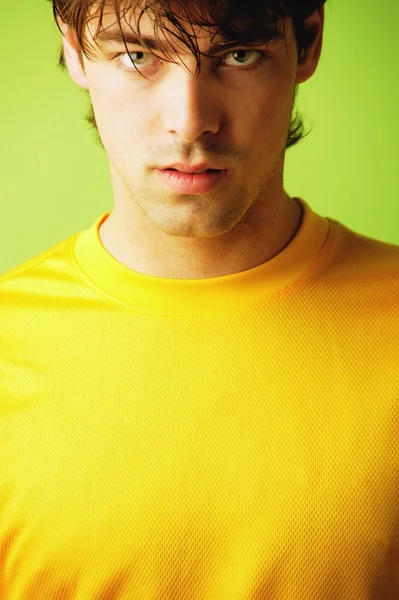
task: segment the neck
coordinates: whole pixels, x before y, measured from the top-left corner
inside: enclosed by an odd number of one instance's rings
[[[265,211],[263,221],[258,212],[256,226],[251,222],[251,214],[246,215],[246,219],[226,234],[215,238],[185,238],[167,235],[160,231],[157,244],[153,236],[147,236],[145,231],[135,231],[133,227],[128,227],[136,221],[113,211],[100,228],[100,239],[106,250],[119,262],[133,270],[146,275],[164,278],[183,279],[205,279],[238,273],[258,266],[272,259],[286,248],[298,232],[303,216],[303,210],[300,202],[284,194],[285,201],[272,216]],[[247,234],[253,225],[253,235]]]

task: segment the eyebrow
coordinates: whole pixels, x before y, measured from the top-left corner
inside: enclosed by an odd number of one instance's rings
[[[163,51],[165,47],[158,44],[155,38],[147,35],[139,36],[131,31],[124,31],[124,37],[127,44],[130,44],[142,46],[144,42],[149,49]],[[100,31],[95,37],[95,39],[106,43],[108,42],[123,43],[124,41],[122,33],[119,27],[113,27]],[[223,43],[214,44],[208,49],[207,54],[212,55],[219,53],[226,49],[240,45],[254,45],[258,46],[262,45],[262,42],[256,42],[252,40],[244,41],[235,40]],[[284,34],[278,29],[272,27],[266,30],[264,43],[276,40],[276,41],[284,39]]]

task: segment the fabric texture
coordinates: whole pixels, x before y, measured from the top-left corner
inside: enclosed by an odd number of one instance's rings
[[[0,277],[0,600],[399,600],[399,247],[360,235],[333,219],[316,214],[304,200],[298,199],[304,209],[303,221],[294,239],[281,253],[261,266],[232,275],[202,280],[166,279],[139,274],[118,262],[103,247],[97,230],[110,213],[99,216],[95,223]]]

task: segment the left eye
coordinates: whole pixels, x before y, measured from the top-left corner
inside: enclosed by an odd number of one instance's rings
[[[235,50],[231,52],[229,52],[227,56],[229,55],[233,55],[241,53],[252,53],[252,55],[256,54],[260,55],[264,54],[262,52],[257,50],[239,49],[240,50]]]

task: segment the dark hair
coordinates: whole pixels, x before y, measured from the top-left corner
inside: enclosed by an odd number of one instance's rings
[[[279,38],[279,22],[283,20],[285,26],[287,17],[292,20],[299,58],[306,47],[305,30],[305,23],[314,12],[320,10],[327,0],[192,0],[146,0],[137,21],[138,28],[136,32],[140,37],[140,21],[145,12],[153,17],[155,26],[154,35],[161,46],[158,34],[159,30],[170,33],[194,52],[197,62],[197,74],[200,70],[200,52],[195,37],[184,28],[182,23],[186,22],[190,25],[215,29],[215,34],[221,37],[223,42],[230,42],[236,45],[242,43],[267,43]],[[102,28],[103,9],[113,8],[128,52],[121,25],[122,17],[139,5],[139,0],[130,0],[121,15],[122,0],[48,0],[52,5],[54,18],[58,28],[63,35],[57,17],[67,25],[69,29],[76,32],[79,48],[80,61],[83,67],[82,52],[89,60],[96,57],[88,49],[85,32],[89,14],[92,19],[98,18],[97,30],[93,37],[93,42]],[[311,132],[304,133],[304,125],[302,116],[298,113],[291,121],[286,145],[287,149],[297,144]],[[98,144],[104,148],[99,133],[94,113],[92,102],[84,120],[94,129]],[[63,47],[61,46],[58,65],[62,70],[67,70]],[[182,35],[176,36],[164,23],[170,23]],[[143,40],[140,44],[150,52],[155,52],[148,48]],[[297,84],[294,91],[294,107],[298,89]]]

